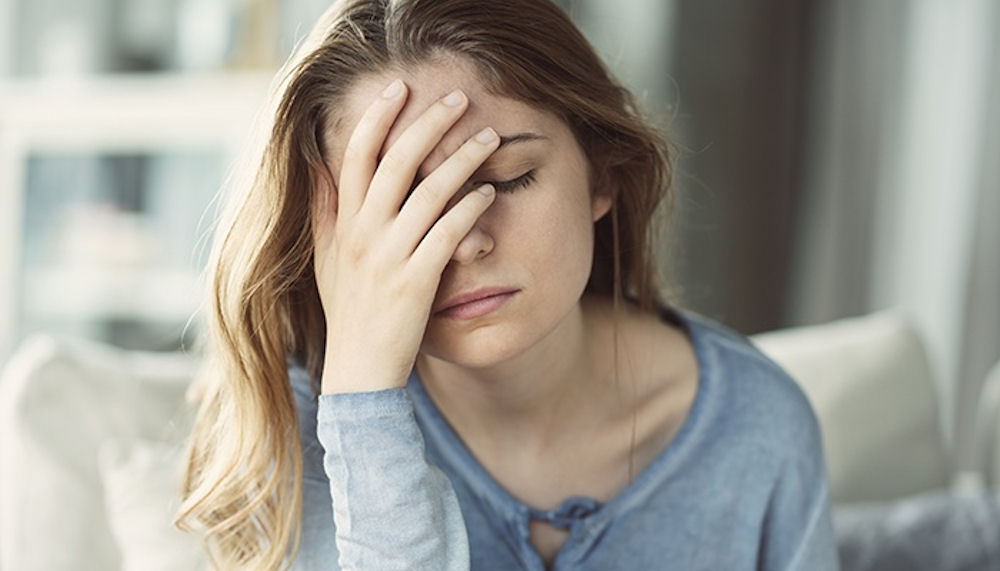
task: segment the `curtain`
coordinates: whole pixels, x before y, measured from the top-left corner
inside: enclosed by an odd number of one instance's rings
[[[901,0],[893,2],[842,2],[825,4],[818,44],[809,142],[808,176],[803,189],[805,205],[800,218],[789,323],[814,323],[891,307],[907,314],[924,337],[938,383],[944,435],[954,444],[956,469],[970,468],[971,420],[985,371],[1000,357],[1000,264],[996,223],[1000,218],[997,166],[1000,149],[996,132],[1000,130],[998,52],[1000,10],[992,0],[971,0],[951,3]]]

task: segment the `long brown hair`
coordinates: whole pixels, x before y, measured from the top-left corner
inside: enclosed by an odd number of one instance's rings
[[[294,559],[300,535],[302,466],[296,411],[286,372],[290,359],[306,365],[317,393],[325,341],[325,324],[313,272],[311,214],[321,179],[330,184],[323,142],[331,118],[336,116],[347,92],[362,75],[421,63],[442,55],[462,57],[473,64],[487,90],[553,113],[568,123],[590,161],[592,188],[613,194],[611,213],[596,223],[593,267],[586,291],[652,310],[663,302],[656,282],[653,223],[658,206],[669,205],[671,171],[665,142],[641,115],[631,94],[614,80],[587,41],[559,8],[547,0],[344,0],[332,5],[279,75],[268,110],[261,116],[260,136],[228,184],[228,210],[218,229],[209,268],[211,279],[206,329],[206,368],[192,391],[201,404],[192,436],[177,525],[203,534],[212,563],[218,568],[276,568]]]

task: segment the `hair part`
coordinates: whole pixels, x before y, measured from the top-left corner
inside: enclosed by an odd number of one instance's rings
[[[477,0],[342,0],[329,9],[283,69],[246,160],[227,182],[228,209],[219,224],[209,266],[209,311],[206,316],[206,366],[190,393],[201,404],[190,441],[177,526],[202,534],[213,565],[219,568],[276,568],[289,565],[297,553],[301,522],[302,457],[296,409],[286,370],[291,360],[305,365],[318,395],[325,341],[325,322],[314,276],[312,220],[333,186],[323,142],[349,91],[363,75],[413,66],[442,57],[460,57],[472,64],[489,92],[519,100],[555,114],[569,125],[591,165],[592,192],[608,192],[614,200],[610,213],[595,223],[593,267],[585,292],[627,301],[649,312],[663,304],[655,270],[654,219],[660,206],[670,210],[671,167],[667,145],[641,115],[632,94],[615,81],[581,33],[558,7],[547,0],[508,0],[488,4]]]

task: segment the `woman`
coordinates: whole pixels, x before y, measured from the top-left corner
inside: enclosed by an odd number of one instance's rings
[[[339,2],[324,16],[283,74],[262,145],[220,231],[213,259],[209,352],[212,367],[199,384],[201,407],[192,442],[180,521],[205,533],[210,553],[218,567],[333,569],[835,569],[836,565],[818,427],[809,405],[792,380],[739,336],[692,313],[662,303],[653,279],[653,212],[669,193],[669,167],[664,146],[565,15],[547,0],[356,0]]]

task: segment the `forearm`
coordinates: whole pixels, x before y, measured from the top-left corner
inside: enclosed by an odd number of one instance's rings
[[[468,541],[459,505],[451,484],[440,470],[428,464],[424,455],[424,441],[414,418],[412,403],[404,388],[320,396],[317,433],[324,450],[324,469],[329,479],[341,569],[422,569],[467,570],[469,566]]]

